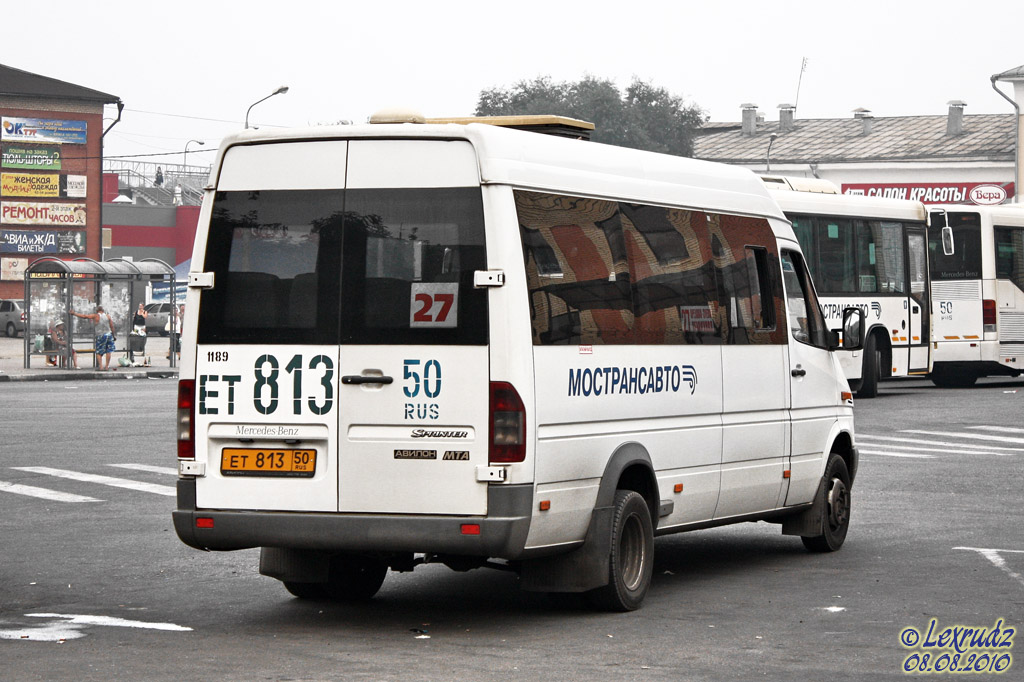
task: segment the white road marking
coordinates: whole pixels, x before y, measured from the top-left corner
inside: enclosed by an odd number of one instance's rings
[[[1019,553],[1024,554],[1024,550],[993,549],[989,548],[959,547],[954,547],[953,550],[965,550],[978,552],[988,559],[991,563],[1004,572],[1013,579],[1020,583],[1024,587],[1024,576],[1011,570],[1004,560],[1000,553]]]
[[[857,441],[879,441],[912,443],[926,445],[938,445],[959,448],[969,450],[983,450],[987,452],[998,450],[1010,453],[1024,453],[1024,448],[1018,448],[1004,447],[992,445],[983,445],[949,441],[940,441],[917,438],[890,437],[885,436],[865,435],[857,434]]]
[[[889,451],[874,450],[858,448],[858,452],[861,454],[886,456],[908,458],[935,458],[935,455],[904,453],[897,453]]]
[[[51,490],[37,487],[0,481],[0,491],[8,492],[33,497],[54,501],[70,503],[89,502],[98,502],[102,500],[96,498]]]
[[[167,631],[192,631],[192,628],[177,625],[170,623],[161,623],[137,621],[113,617],[74,614],[38,613],[24,614],[29,617],[40,618],[66,619],[70,623],[84,625],[97,625],[160,630]]]
[[[185,632],[193,629],[170,623],[159,623],[135,621],[112,617],[75,614],[38,613],[24,614],[31,618],[40,618],[59,619],[38,626],[34,625],[11,629],[0,630],[0,639],[27,641],[37,641],[59,642],[85,637],[83,630],[86,626],[103,626]]]
[[[999,426],[984,425],[980,426],[971,426],[966,428],[978,430],[986,430],[991,431],[1024,434],[1024,428],[1016,428]]]
[[[109,466],[126,469],[142,471],[176,476],[178,473],[177,469],[172,467],[163,467],[141,464],[123,463],[121,464],[110,464]]]
[[[171,486],[165,486],[105,476],[60,469],[55,469],[47,467],[12,467],[13,469],[74,480],[99,484],[168,496],[176,496],[176,489]]]
[[[890,448],[885,452],[899,451],[922,452],[935,452],[954,455],[981,455],[1004,456],[1013,456],[1013,453],[1004,453],[990,452],[991,447],[978,450],[965,450],[947,447],[943,448],[934,448],[922,447],[914,445],[906,445],[882,443],[873,443],[869,442],[863,445],[869,448],[874,448],[883,447]]]
[[[927,435],[948,436],[990,441],[995,441],[1009,443],[1024,443],[1024,438],[1015,438],[966,433],[960,432],[934,431],[918,430],[903,430],[902,433],[913,433]]]

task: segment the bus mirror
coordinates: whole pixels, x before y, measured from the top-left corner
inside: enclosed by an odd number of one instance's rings
[[[858,350],[863,347],[864,321],[864,312],[862,308],[849,307],[844,309],[843,314],[843,333],[841,349],[851,351]]]
[[[941,237],[943,252],[945,256],[950,256],[954,255],[954,246],[952,229],[950,226],[942,227],[941,233]]]

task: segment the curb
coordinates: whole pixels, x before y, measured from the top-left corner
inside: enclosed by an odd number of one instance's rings
[[[44,373],[0,374],[0,383],[13,382],[54,381],[97,380],[140,379],[165,379],[178,377],[178,370],[153,370],[142,372],[97,372],[91,371]]]

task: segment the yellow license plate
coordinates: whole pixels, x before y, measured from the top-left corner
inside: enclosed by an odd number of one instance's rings
[[[314,477],[316,465],[316,450],[281,449],[226,448],[222,450],[221,473],[226,476],[270,476],[293,477]]]

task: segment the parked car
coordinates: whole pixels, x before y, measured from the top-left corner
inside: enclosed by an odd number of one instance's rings
[[[147,336],[156,335],[167,336],[168,332],[165,330],[171,309],[171,303],[152,303],[144,307],[147,312],[146,324]]]
[[[24,301],[20,299],[5,299],[0,301],[0,329],[3,329],[8,337],[15,337],[19,333],[24,333],[25,329],[26,313],[24,309]]]

